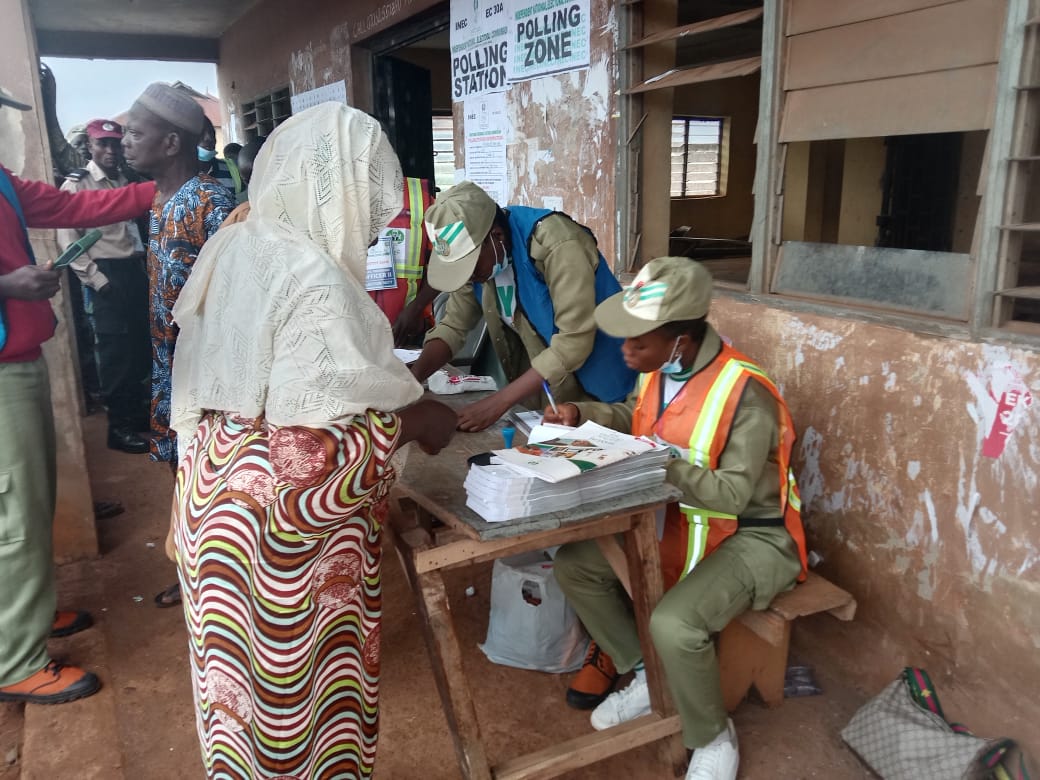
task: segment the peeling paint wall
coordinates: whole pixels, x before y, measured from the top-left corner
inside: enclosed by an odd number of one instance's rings
[[[1021,349],[918,335],[888,327],[781,310],[723,299],[717,300],[713,317],[724,336],[765,366],[788,399],[799,434],[796,465],[811,545],[825,556],[821,572],[853,592],[861,604],[857,619],[874,625],[885,641],[906,655],[883,665],[885,677],[905,662],[925,665],[934,677],[953,675],[958,680],[984,682],[1016,708],[1035,706],[1023,686],[1035,692],[1040,626],[1040,354]]]
[[[612,266],[616,264],[616,228],[617,214],[614,179],[617,139],[616,57],[617,25],[615,4],[607,0],[592,0],[591,66],[584,70],[541,78],[515,85],[507,91],[512,134],[507,151],[510,167],[510,201],[537,206],[562,202],[562,209],[596,234],[602,252]],[[221,38],[220,93],[230,115],[236,113],[242,102],[289,84],[294,94],[345,78],[348,94],[360,108],[367,108],[367,73],[353,72],[357,62],[352,53],[366,38],[437,4],[428,0],[363,1],[347,5],[324,0],[304,0],[290,5],[272,0],[265,0],[234,25]],[[462,103],[455,104],[457,166],[464,166]]]
[[[600,250],[613,268],[617,266],[615,239],[617,215],[614,175],[617,150],[616,51],[617,23],[615,5],[607,0],[593,0],[591,4],[592,31],[590,68],[515,84],[506,92],[513,135],[507,149],[510,173],[510,202],[539,207],[552,207],[553,201],[545,202],[543,198],[558,199],[563,211],[591,229],[597,238]],[[465,160],[459,140],[463,113],[456,109],[456,160]]]

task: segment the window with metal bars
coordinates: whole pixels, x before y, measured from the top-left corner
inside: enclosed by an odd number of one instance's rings
[[[726,145],[725,140],[726,121],[719,117],[682,116],[673,118],[671,126],[671,183],[670,192],[672,198],[686,198],[719,196],[725,194],[724,179]]]
[[[454,148],[454,127],[453,118],[451,114],[440,116],[432,116],[434,166],[435,184],[438,190],[445,190],[453,185],[455,173]]]

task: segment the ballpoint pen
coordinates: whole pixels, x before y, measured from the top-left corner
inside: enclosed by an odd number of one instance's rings
[[[559,410],[556,403],[547,381],[543,380],[542,384],[545,393],[548,399],[550,405],[553,410],[554,414],[559,415]]]

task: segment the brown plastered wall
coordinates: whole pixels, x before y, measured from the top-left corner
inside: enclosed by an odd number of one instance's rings
[[[348,99],[353,99],[355,86],[351,66],[353,45],[437,4],[441,0],[352,0],[348,3],[337,0],[264,0],[231,26],[221,37],[218,73],[219,91],[226,116],[237,115],[242,103],[274,89],[290,86],[295,94],[341,80],[346,80]],[[365,109],[365,101],[350,100]]]
[[[860,603],[856,621],[868,641],[850,661],[865,690],[879,690],[907,664],[924,666],[936,681],[983,691],[980,697],[955,714],[977,733],[1022,739],[1040,757],[1040,677],[1037,673],[1040,616],[1040,354],[1023,349],[914,334],[899,329],[717,298],[711,316],[722,334],[766,368],[789,402],[798,433],[795,463],[811,546],[824,556],[821,573],[852,592]],[[996,416],[993,383],[1010,369],[1032,390],[1033,405],[1019,410],[1000,457],[985,457],[980,450]]]
[[[725,118],[729,123],[729,150],[726,195],[719,197],[671,200],[671,220],[673,228],[680,225],[693,226],[692,234],[699,236],[746,239],[750,230],[754,207],[752,190],[756,164],[755,129],[757,124],[760,76],[754,75],[676,88],[674,95],[674,114]]]
[[[72,318],[63,291],[51,300],[59,322],[56,334],[43,348],[49,371],[56,430],[58,476],[57,501],[54,523],[54,556],[60,562],[97,556],[98,548],[82,433],[80,388],[70,334],[66,325]],[[38,108],[41,104],[36,67],[38,59],[34,32],[25,0],[0,0],[0,68],[0,84],[19,99]],[[21,178],[51,182],[51,165],[49,148],[44,139],[42,111],[22,112],[0,107],[0,162]],[[57,256],[58,250],[53,230],[29,230],[34,251],[40,263]],[[16,442],[15,447],[35,447],[38,442]]]

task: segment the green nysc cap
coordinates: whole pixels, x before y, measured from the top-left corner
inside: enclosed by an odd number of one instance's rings
[[[477,184],[467,181],[452,187],[442,194],[424,216],[425,227],[433,248],[427,270],[429,282],[433,288],[445,292],[453,292],[467,283],[472,275],[478,259],[481,245],[491,230],[497,210],[496,202]]]
[[[637,274],[631,285],[599,304],[594,312],[597,326],[609,335],[621,338],[633,338],[643,335],[668,323],[698,319],[708,315],[712,291],[712,275],[702,264],[685,257],[663,257],[649,261]]]

